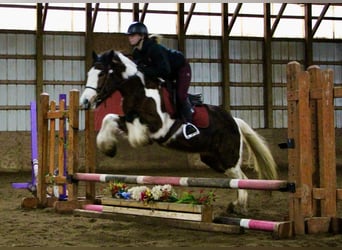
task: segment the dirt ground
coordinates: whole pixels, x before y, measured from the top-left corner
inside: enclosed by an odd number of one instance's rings
[[[30,173],[0,173],[0,247],[67,247],[71,246],[84,247],[140,247],[221,247],[254,246],[309,247],[315,246],[324,247],[331,247],[342,246],[342,235],[325,234],[297,236],[295,238],[278,240],[274,239],[271,233],[245,229],[243,234],[233,234],[197,231],[173,227],[161,224],[147,223],[134,216],[119,215],[113,219],[88,218],[69,214],[57,214],[50,208],[31,210],[24,210],[20,208],[20,203],[23,197],[29,197],[30,193],[26,190],[18,190],[11,187],[11,182],[25,182],[31,179]],[[278,220],[282,221],[287,214],[287,194],[278,192],[271,193],[260,191],[249,191],[249,212],[241,217],[259,219]],[[214,204],[215,214],[224,211],[227,203],[235,198],[236,194],[235,190],[222,190],[216,189],[217,199]],[[210,170],[176,171],[162,171],[157,174],[154,169],[153,175],[159,175],[217,177],[223,177]],[[152,175],[144,169],[144,173],[125,173],[128,174],[137,174]],[[282,172],[279,176],[283,179],[287,179],[286,173]],[[104,186],[99,185],[97,190],[103,190]]]

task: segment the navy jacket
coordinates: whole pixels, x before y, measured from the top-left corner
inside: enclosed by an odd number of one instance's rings
[[[180,51],[169,49],[158,43],[154,40],[147,38],[143,41],[142,50],[134,49],[133,54],[132,54],[134,62],[138,65],[138,69],[142,71],[147,77],[156,78],[160,77],[166,80],[172,80],[176,79],[177,73],[180,68],[184,65],[185,61],[184,55]]]

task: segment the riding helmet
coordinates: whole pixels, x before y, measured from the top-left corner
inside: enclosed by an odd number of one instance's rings
[[[147,36],[148,35],[148,31],[146,26],[144,26],[146,25],[140,22],[133,22],[129,27],[126,33],[127,35],[131,35],[138,34]]]

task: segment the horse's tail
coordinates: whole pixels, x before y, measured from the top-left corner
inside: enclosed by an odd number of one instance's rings
[[[253,152],[254,167],[258,174],[260,179],[277,179],[277,167],[274,159],[269,148],[268,147],[265,140],[244,121],[238,118],[234,118],[238,125],[240,129],[243,140],[246,143],[249,153]]]

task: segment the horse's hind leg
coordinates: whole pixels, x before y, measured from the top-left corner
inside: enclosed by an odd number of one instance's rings
[[[227,212],[247,213],[248,198],[248,194],[247,190],[242,189],[238,189],[237,192],[237,199],[228,205]],[[242,172],[240,165],[241,164],[237,164],[235,167],[227,169],[225,173],[227,176],[233,179],[248,179],[246,175]]]
[[[242,160],[240,159],[239,158],[238,162],[235,167],[227,169],[223,168],[222,161],[219,160],[218,157],[210,154],[202,154],[204,153],[200,154],[201,161],[203,162],[211,168],[217,171],[217,172],[224,173],[229,177],[235,179],[248,179],[246,175],[242,172],[241,168],[240,168]],[[237,200],[234,201],[228,204],[227,211],[228,212],[236,212],[245,213],[247,210],[247,203],[248,195],[247,191],[242,189],[238,189],[237,192],[237,196],[238,194]]]
[[[201,152],[200,157],[201,161],[207,165],[211,168],[218,172],[223,173],[225,172],[225,170],[222,166],[222,165],[219,160],[218,157],[214,156],[215,155],[202,153]]]

